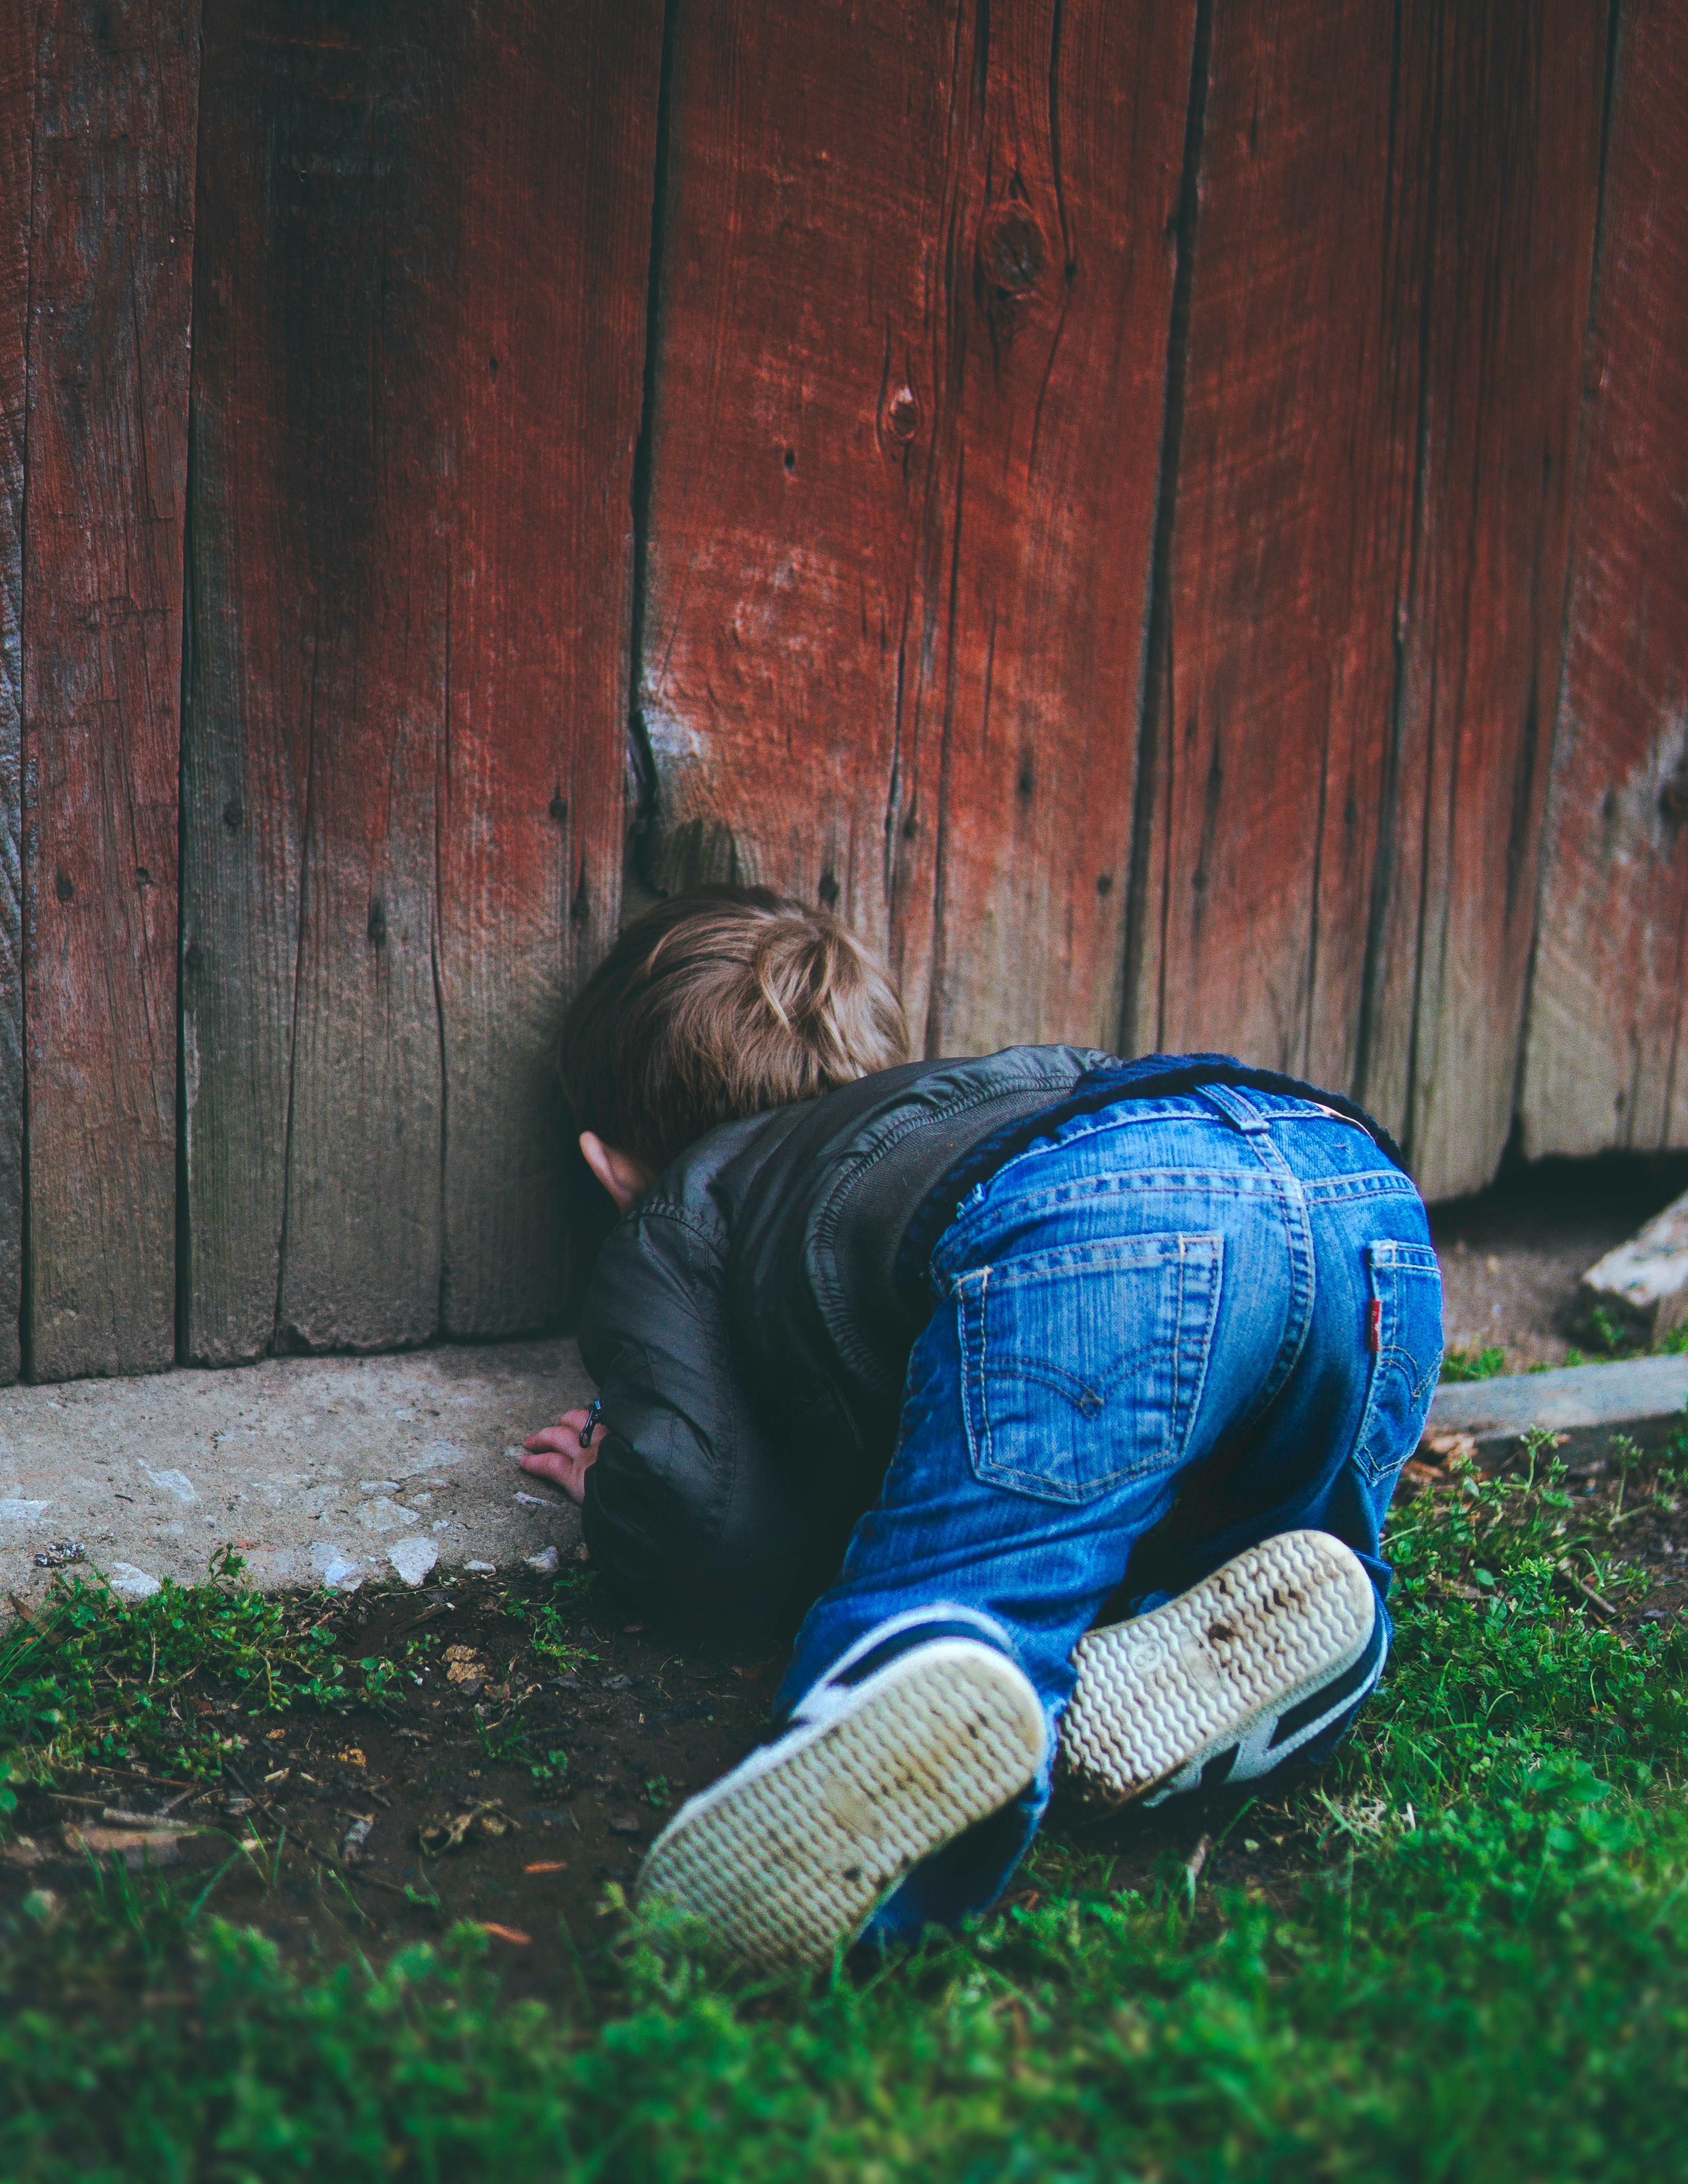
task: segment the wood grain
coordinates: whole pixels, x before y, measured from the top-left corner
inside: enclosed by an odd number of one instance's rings
[[[738,872],[838,908],[892,956],[917,1034],[929,1051],[973,1050],[1017,1038],[1116,1037],[1145,608],[1195,8],[1114,9],[1093,0],[914,7],[877,0],[772,18],[744,0],[706,0],[678,14],[657,354],[639,693],[657,790],[649,868],[661,883]]]
[[[1688,1145],[1688,1072],[1683,1063],[1688,872],[1688,18],[1665,0],[1624,0],[1607,169],[1565,661],[1521,1105],[1525,1152],[1586,1154],[1614,1145],[1647,1149]]]
[[[1216,10],[1205,107],[1187,337],[1175,363],[1176,495],[1146,709],[1143,830],[1132,936],[1126,1043],[1134,1048],[1232,1050],[1254,1061],[1345,1088],[1360,1069],[1369,894],[1387,816],[1386,762],[1400,588],[1409,552],[1424,245],[1421,51],[1402,51],[1393,14],[1362,0],[1332,6],[1246,0]]]
[[[1260,3],[1217,11],[1195,253],[1165,635],[1150,671],[1148,808],[1128,1017],[1134,1045],[1228,1049],[1357,1091],[1402,1139],[1430,1196],[1477,1188],[1495,1172],[1511,1126],[1562,619],[1571,453],[1591,266],[1604,64],[1602,18],[1579,0],[1468,11]]]
[[[1554,710],[1562,657],[1572,477],[1591,286],[1605,77],[1606,11],[1578,0],[1510,1],[1484,10],[1427,10],[1423,47],[1435,57],[1421,172],[1435,179],[1426,298],[1425,379],[1412,566],[1405,594],[1396,716],[1392,862],[1373,895],[1375,1000],[1359,1083],[1364,1097],[1404,1139],[1425,1195],[1441,1199],[1479,1187],[1493,1175],[1513,1126]]]
[[[24,460],[26,384],[29,238],[32,169],[36,48],[35,8],[20,3],[0,14],[0,1384],[16,1379],[20,1368],[20,1322],[23,1255],[23,1116],[22,652]]]
[[[440,412],[457,437],[448,512],[450,644],[440,805],[438,990],[446,1101],[442,1330],[450,1335],[504,1335],[552,1321],[562,1308],[567,1272],[563,1112],[552,1060],[565,1001],[613,937],[620,914],[632,602],[632,471],[641,413],[662,20],[661,0],[524,0],[487,10],[471,51],[454,147],[466,205],[459,272],[441,342]]]
[[[208,14],[195,440],[193,640],[184,808],[188,1354],[218,1362],[281,1348],[376,1348],[426,1340],[442,1325],[460,1334],[507,1332],[547,1318],[560,1295],[559,1139],[543,1049],[563,992],[616,920],[625,709],[632,442],[637,428],[658,51],[655,4],[369,6],[215,0]]]
[[[184,515],[198,52],[198,0],[41,0],[37,15],[22,631],[25,829],[29,1245],[25,1312],[29,1370],[38,1379],[159,1368],[175,1357],[177,798]]]

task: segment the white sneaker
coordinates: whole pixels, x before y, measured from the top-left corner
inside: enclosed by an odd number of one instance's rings
[[[1034,1780],[1045,1749],[1045,1716],[1030,1680],[1001,1651],[973,1638],[948,1635],[915,1644],[854,1683],[844,1672],[883,1636],[876,1631],[815,1688],[787,1730],[682,1808],[651,1847],[639,1875],[638,1899],[691,1915],[721,1952],[758,1967],[825,1962],[914,1865],[1010,1801]]]
[[[1074,1649],[1078,1683],[1061,1723],[1060,1770],[1066,1785],[1090,1802],[1155,1804],[1179,1791],[1260,1777],[1273,1769],[1362,1696],[1381,1673],[1385,1636],[1372,1583],[1352,1551],[1328,1534],[1304,1529],[1284,1534],[1245,1551],[1179,1597],[1135,1620],[1092,1631]]]

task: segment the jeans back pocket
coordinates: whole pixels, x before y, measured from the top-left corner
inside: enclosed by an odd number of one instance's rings
[[[1140,1475],[1172,1471],[1182,1459],[1201,1395],[1219,1295],[1223,1244],[1218,1236],[1158,1234],[1045,1251],[971,1270],[957,1278],[966,1428],[971,1465],[978,1479],[1047,1501],[1082,1505]]]
[[[1365,1410],[1357,1440],[1355,1461],[1363,1477],[1375,1485],[1390,1480],[1418,1443],[1439,1377],[1442,1356],[1441,1284],[1435,1249],[1426,1245],[1387,1240],[1371,1243],[1366,1250],[1369,1290],[1369,1343],[1373,1353]]]

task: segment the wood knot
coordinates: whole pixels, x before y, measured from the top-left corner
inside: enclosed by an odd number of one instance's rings
[[[549,816],[560,822],[566,817],[568,811],[567,802],[559,788],[551,799],[548,807]]]
[[[239,829],[243,822],[243,808],[238,798],[231,798],[225,805],[222,815],[223,823],[231,831]]]
[[[914,390],[905,383],[894,389],[888,399],[884,418],[884,429],[889,437],[903,446],[910,443],[918,433],[922,421],[921,407]]]
[[[1029,212],[1022,206],[1011,206],[987,227],[982,240],[982,259],[988,281],[1005,298],[1021,298],[1035,287],[1045,268],[1046,251],[1041,231]]]
[[[828,869],[822,874],[818,884],[818,897],[822,906],[830,912],[835,908],[840,895],[840,885],[834,873]]]
[[[58,901],[68,903],[75,897],[75,885],[70,877],[61,866],[56,872],[54,886],[55,894]]]

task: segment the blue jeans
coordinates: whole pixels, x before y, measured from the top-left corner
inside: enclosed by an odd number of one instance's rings
[[[838,1580],[805,1618],[774,1710],[788,1713],[850,1646],[894,1618],[960,1615],[1017,1660],[1042,1696],[1050,1734],[1043,1774],[1019,1801],[918,1866],[876,1919],[881,1933],[913,1930],[993,1901],[1030,1841],[1048,1799],[1057,1722],[1074,1685],[1073,1646],[1107,1605],[1111,1621],[1162,1606],[1249,1545],[1290,1529],[1314,1527],[1346,1542],[1373,1577],[1387,1635],[1379,1530],[1400,1465],[1416,1444],[1440,1367],[1440,1281],[1418,1192],[1360,1128],[1305,1100],[1216,1086],[1197,1094],[1121,1104],[1073,1120],[1010,1162],[971,1194],[933,1253],[935,1308],[911,1357],[897,1443],[877,1502],[855,1526]]]

